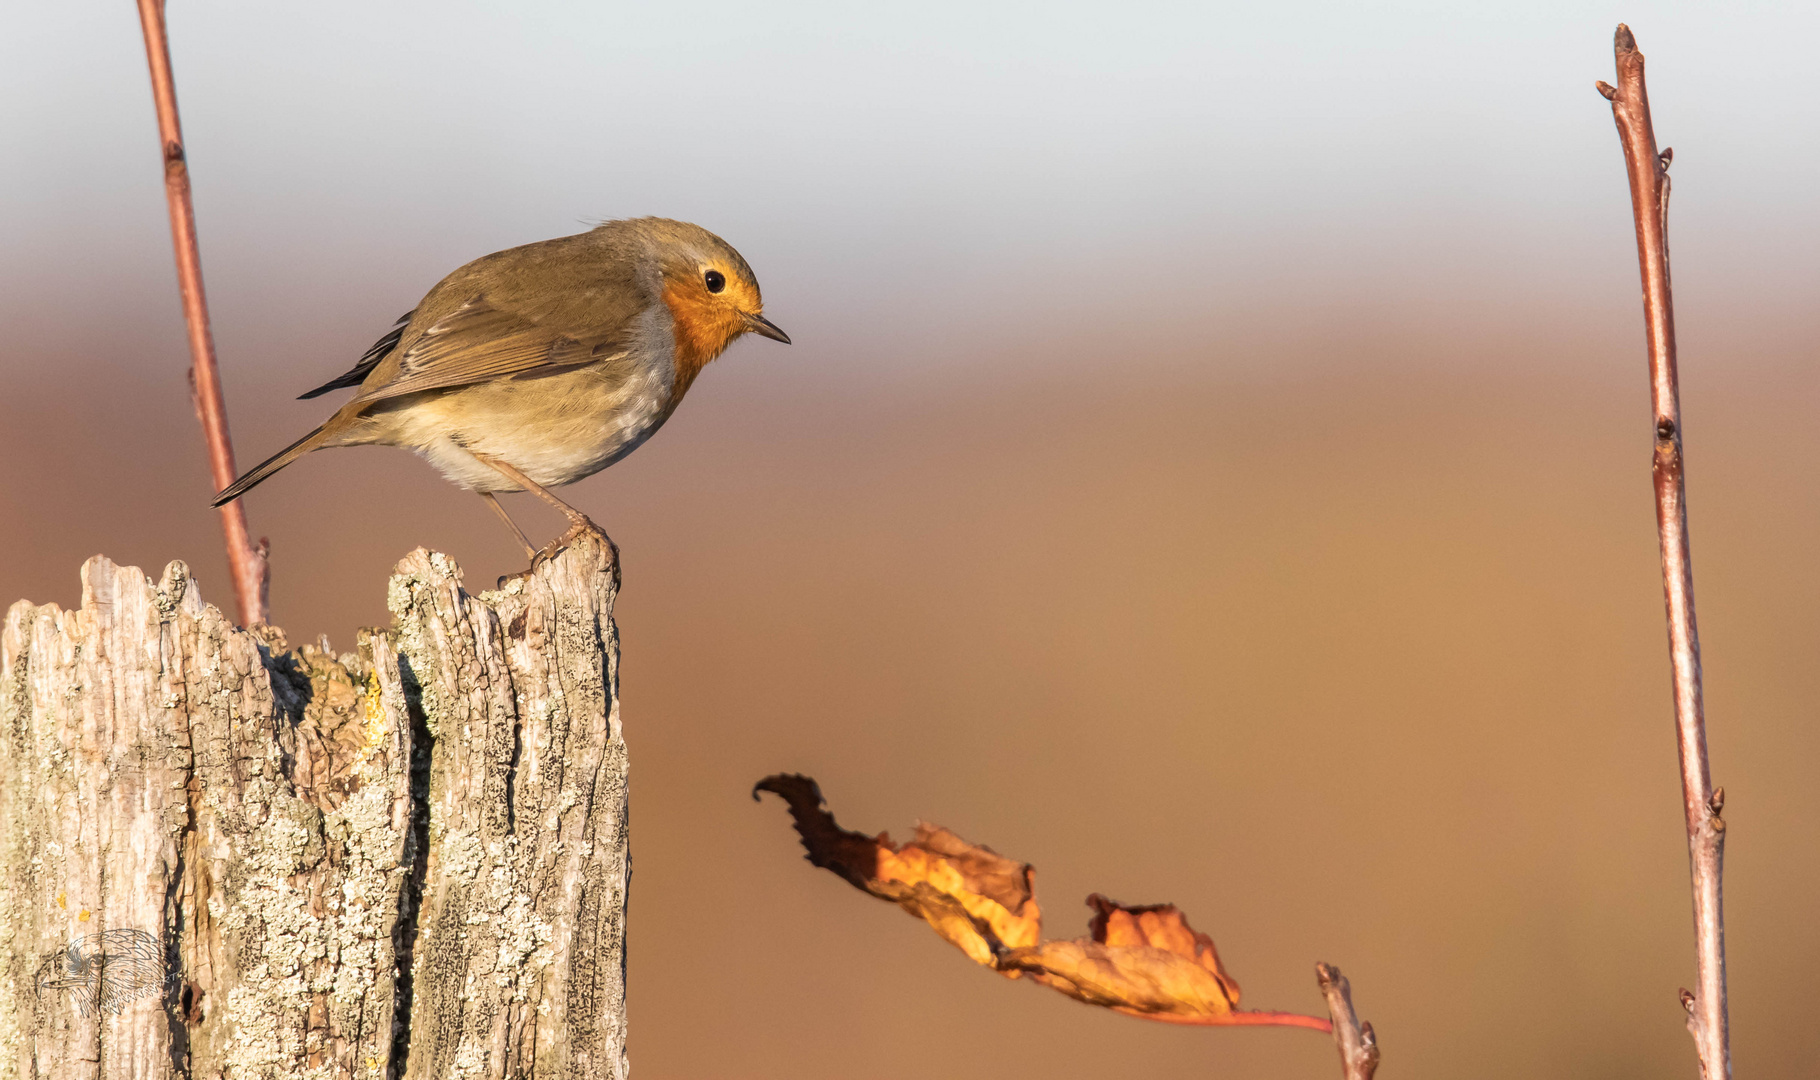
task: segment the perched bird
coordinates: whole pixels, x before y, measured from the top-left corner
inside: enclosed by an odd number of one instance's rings
[[[790,337],[764,317],[759,286],[748,264],[729,244],[699,226],[658,217],[608,222],[584,233],[509,249],[472,261],[444,278],[346,373],[301,396],[302,400],[357,385],[357,395],[314,431],[246,473],[214,498],[215,507],[230,502],[312,449],[383,444],[414,450],[458,486],[480,494],[536,560],[539,553],[498,502],[494,493],[529,490],[568,517],[573,528],[542,552],[546,554],[596,526],[546,489],[582,480],[622,459],[649,439],[672,414],[703,367],[748,331],[788,344]]]

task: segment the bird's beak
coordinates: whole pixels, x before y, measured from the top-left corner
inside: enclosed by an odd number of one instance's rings
[[[791,343],[790,337],[777,326],[761,315],[741,312],[741,315],[747,329],[762,336],[787,344]]]

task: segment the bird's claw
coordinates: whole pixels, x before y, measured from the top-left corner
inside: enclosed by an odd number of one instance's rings
[[[605,544],[617,561],[618,549],[613,540],[596,524],[583,515],[570,529],[540,550],[530,553],[530,563],[524,571],[499,577],[497,588],[504,589],[512,582],[530,578],[539,569],[584,535],[593,535]]]
[[[533,571],[554,557],[584,535],[594,535],[607,545],[609,549],[617,553],[617,546],[605,532],[590,519],[583,515],[564,533],[532,556],[530,568]]]

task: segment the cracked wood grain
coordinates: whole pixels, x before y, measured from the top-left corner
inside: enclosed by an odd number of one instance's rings
[[[387,594],[396,626],[362,632],[356,651],[335,655],[324,645],[290,650],[277,629],[241,630],[201,599],[186,566],[173,562],[158,581],[99,557],[86,563],[78,609],[15,603],[0,627],[0,927],[0,1078],[219,1077],[624,1077],[624,910],[628,873],[625,751],[617,711],[616,552],[589,538],[497,592],[470,596],[447,558],[419,550],[400,563]],[[169,981],[162,991],[85,1009],[76,960],[105,972],[107,943],[142,940],[119,930],[145,931],[162,944]]]

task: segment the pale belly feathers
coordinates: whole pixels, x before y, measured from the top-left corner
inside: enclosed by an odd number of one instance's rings
[[[541,485],[553,487],[581,480],[624,458],[653,435],[673,411],[675,376],[668,325],[654,327],[629,357],[540,377],[503,379],[417,397],[408,410],[377,409],[354,442],[400,446],[418,452],[455,485],[477,492],[518,491],[520,487],[473,456],[477,453],[502,459]]]

